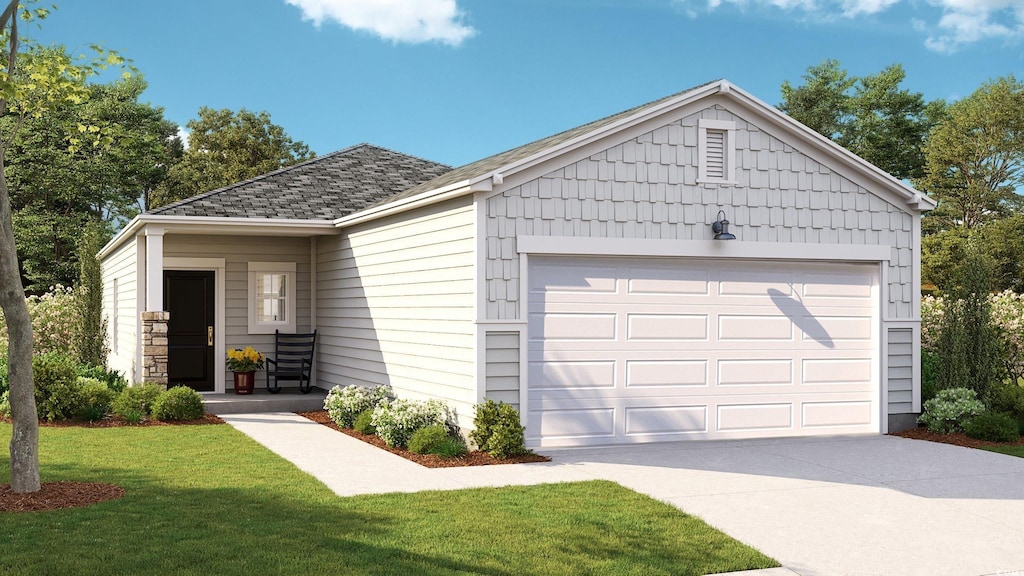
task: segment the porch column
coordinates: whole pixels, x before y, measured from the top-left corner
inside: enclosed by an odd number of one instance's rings
[[[168,382],[167,366],[168,362],[168,343],[167,336],[169,313],[162,311],[147,311],[141,313],[142,327],[142,354],[143,358],[142,375],[142,381],[160,384],[166,386]]]
[[[145,232],[146,236],[146,311],[153,312],[163,311],[163,243],[164,229],[156,227],[147,227]]]

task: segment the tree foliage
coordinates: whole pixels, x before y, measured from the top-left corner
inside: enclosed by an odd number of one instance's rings
[[[177,127],[163,118],[163,109],[138,101],[147,84],[138,76],[103,84],[87,85],[84,101],[59,103],[42,116],[23,118],[9,117],[2,119],[3,129],[14,134],[8,152],[7,177],[9,181],[16,237],[25,285],[30,292],[40,293],[57,284],[70,285],[76,281],[78,270],[77,246],[81,230],[91,221],[126,221],[139,211],[139,198],[163,179],[173,158]],[[29,54],[48,53],[57,60],[70,61],[63,48],[32,48]]]
[[[925,174],[914,183],[939,201],[939,206],[926,220],[926,232],[957,227],[978,228],[991,221],[1004,217],[1021,206],[1020,198],[1015,191],[1024,186],[1024,85],[1011,75],[987,82],[969,96],[951,105],[946,115],[930,134],[923,148],[926,160]]]
[[[785,80],[781,87],[783,101],[778,107],[785,113],[898,178],[913,178],[923,175],[924,159],[921,146],[929,130],[937,120],[944,106],[942,101],[925,102],[922,94],[899,88],[907,75],[900,64],[890,65],[877,74],[860,77],[851,76],[836,60],[827,60],[818,65],[809,67],[802,85],[795,87]]]
[[[96,255],[109,237],[109,233],[104,225],[94,220],[82,230],[78,245],[79,261],[79,275],[75,291],[75,313],[78,325],[74,349],[78,361],[82,364],[105,367],[108,350],[106,343],[106,322],[102,315],[102,299],[103,291],[100,262]]]
[[[968,388],[977,392],[979,398],[986,402],[990,399],[990,390],[1003,381],[1004,368],[1000,346],[1000,337],[992,320],[990,295],[992,262],[975,241],[968,241],[962,265],[957,268],[946,293],[946,302],[937,343],[938,363],[937,384],[939,389]]]
[[[315,156],[304,143],[292,140],[281,126],[274,124],[267,112],[254,113],[243,108],[237,112],[226,109],[217,110],[203,106],[199,111],[199,117],[188,122],[189,144],[180,162],[171,167],[164,182],[155,190],[147,209],[153,209],[201,193],[231,184],[309,159]]]
[[[15,121],[0,129],[0,308],[3,312],[9,335],[8,360],[12,430],[10,447],[11,487],[14,493],[34,492],[40,489],[38,446],[38,427],[33,380],[33,334],[19,269],[6,164],[6,158],[18,129],[26,120],[39,118],[70,103],[80,103],[88,99],[87,79],[103,67],[124,65],[123,59],[115,53],[96,48],[91,59],[73,59],[63,51],[33,49],[30,42],[24,53],[19,50],[18,22],[44,18],[48,13],[47,9],[33,8],[31,0],[24,0],[25,7],[17,0],[10,0],[0,17],[0,117],[11,116]],[[83,133],[93,135],[88,139],[75,137],[84,146],[89,139],[96,147],[102,147],[102,128],[86,125]]]

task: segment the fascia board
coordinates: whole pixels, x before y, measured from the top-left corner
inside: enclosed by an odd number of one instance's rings
[[[331,225],[338,228],[352,226],[364,222],[441,202],[474,192],[468,181],[462,181],[437,189],[425,192],[412,197],[357,212],[334,220]]]
[[[247,218],[179,216],[142,214],[137,216],[106,244],[97,254],[98,258],[102,259],[145,226],[159,225],[165,233],[201,233],[218,235],[229,234],[254,235],[263,233],[296,236],[329,235],[337,232],[330,221],[320,220],[261,219]]]

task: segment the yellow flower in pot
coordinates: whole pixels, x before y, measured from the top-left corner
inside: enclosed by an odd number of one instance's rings
[[[264,368],[264,363],[265,355],[257,351],[249,345],[243,349],[232,349],[227,352],[227,368],[234,372],[250,372]]]

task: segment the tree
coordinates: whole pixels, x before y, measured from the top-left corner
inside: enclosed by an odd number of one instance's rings
[[[22,119],[8,118],[0,119],[3,130],[15,133],[8,155],[7,175],[14,214],[15,238],[18,245],[24,283],[29,292],[39,293],[56,284],[72,285],[78,275],[78,239],[84,226],[93,221],[125,221],[139,211],[139,199],[165,177],[168,166],[173,162],[177,126],[164,119],[162,109],[137,101],[147,85],[140,77],[135,76],[105,84],[89,84],[88,99],[79,103],[58,103],[43,116]],[[67,57],[62,47],[34,48],[33,52],[54,52],[55,57]]]
[[[100,262],[96,255],[111,235],[102,223],[93,220],[82,231],[78,246],[79,260],[79,279],[75,289],[75,305],[78,333],[75,339],[75,352],[79,363],[105,367],[108,350],[106,344],[106,320],[102,315],[102,283]]]
[[[199,111],[199,118],[188,122],[185,126],[189,132],[189,145],[180,162],[171,167],[164,182],[155,190],[147,209],[153,209],[198,194],[250,178],[315,157],[305,143],[293,141],[280,126],[273,124],[267,112],[253,113],[243,108],[236,113],[227,109],[215,110],[204,106]]]
[[[783,100],[779,107],[782,111],[901,180],[923,175],[924,158],[920,148],[928,132],[938,119],[944,106],[942,100],[926,103],[921,93],[913,93],[899,87],[907,75],[900,64],[890,65],[877,74],[858,78],[849,75],[836,60],[827,60],[816,66],[809,67],[802,86],[794,87],[786,80],[781,87]]]
[[[1011,75],[987,82],[969,96],[951,105],[942,121],[933,129],[924,145],[925,174],[915,182],[916,186],[938,200],[938,208],[926,218],[928,232],[956,227],[969,229],[978,228],[991,221],[1004,217],[1021,206],[1021,200],[1016,190],[1024,186],[1024,85]]]
[[[38,446],[38,418],[35,404],[32,365],[33,335],[20,274],[12,219],[10,191],[6,175],[6,158],[12,142],[14,132],[2,132],[0,136],[0,303],[8,329],[9,343],[8,353],[9,395],[13,428],[10,446],[11,488],[14,493],[34,492],[40,489]],[[73,60],[62,52],[31,50],[19,53],[18,22],[45,19],[49,10],[42,8],[23,8],[17,0],[10,0],[0,16],[0,78],[0,117],[10,115],[16,119],[15,130],[26,118],[39,118],[66,102],[82,102],[88,97],[87,78],[106,65],[119,65],[124,62],[117,54],[97,49],[95,57],[89,61]]]

